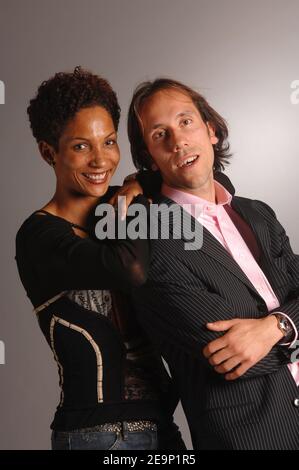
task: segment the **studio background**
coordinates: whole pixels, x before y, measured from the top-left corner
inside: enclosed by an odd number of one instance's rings
[[[52,197],[55,179],[50,167],[42,161],[28,125],[26,108],[40,83],[59,71],[70,71],[78,64],[106,77],[118,94],[122,110],[119,140],[122,158],[113,182],[121,183],[125,175],[133,171],[126,132],[126,114],[133,89],[141,81],[159,76],[167,76],[183,81],[203,93],[215,109],[229,122],[231,147],[234,155],[227,172],[240,195],[264,200],[272,206],[289,234],[294,250],[299,252],[299,231],[297,202],[299,198],[298,173],[298,136],[299,104],[291,104],[291,83],[299,77],[299,4],[296,0],[192,0],[0,0],[0,79],[5,85],[5,104],[0,104],[1,180],[1,298],[0,339],[5,345],[5,364],[0,366],[0,449],[46,449],[50,447],[50,425],[59,396],[58,375],[51,351],[40,331],[30,303],[19,280],[14,259],[15,251],[15,235],[20,225],[29,214],[46,203]],[[180,407],[176,414],[189,449],[191,445],[185,420]]]

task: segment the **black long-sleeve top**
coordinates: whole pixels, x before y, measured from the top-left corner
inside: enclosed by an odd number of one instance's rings
[[[18,232],[16,240],[16,260],[21,280],[34,307],[41,328],[57,362],[61,391],[61,398],[51,428],[58,430],[80,429],[103,423],[124,420],[150,419],[157,421],[167,419],[167,400],[169,405],[170,382],[160,357],[155,352],[135,320],[134,313],[124,292],[130,293],[132,287],[140,285],[145,281],[150,258],[150,241],[137,239],[111,240],[99,241],[92,234],[85,239],[76,235],[70,222],[57,216],[35,212],[25,221]],[[138,196],[134,202],[146,204],[143,196]],[[111,188],[105,200],[111,196],[115,188]]]

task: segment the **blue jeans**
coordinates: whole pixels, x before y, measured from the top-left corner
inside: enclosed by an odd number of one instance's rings
[[[53,431],[51,439],[52,443],[52,450],[156,450],[158,447],[157,431],[153,430],[133,431],[112,432],[104,431],[86,432],[78,430],[80,431],[61,432],[63,431]]]

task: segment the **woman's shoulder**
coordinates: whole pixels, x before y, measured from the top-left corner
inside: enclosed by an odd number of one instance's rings
[[[53,234],[56,230],[57,232],[66,231],[73,233],[72,230],[72,223],[61,217],[60,217],[43,210],[42,208],[31,213],[20,226],[17,232],[17,240],[21,240],[23,238],[32,237],[36,234],[40,234],[46,232]],[[99,204],[108,202],[109,200],[115,193],[119,188],[119,186],[110,186],[104,196],[99,199]]]
[[[47,229],[55,230],[55,228],[59,231],[62,229],[66,229],[71,230],[71,223],[65,219],[61,217],[55,215],[43,210],[42,208],[31,213],[24,221],[19,228],[17,234],[17,238],[23,237],[27,234],[32,235],[36,230],[39,231],[43,229]],[[119,188],[121,186],[109,186],[107,191],[98,201],[99,204],[108,202]]]
[[[49,231],[56,231],[67,230],[67,231],[71,230],[70,224],[64,219],[60,217],[53,215],[49,213],[44,213],[38,210],[30,214],[24,221],[19,228],[17,232],[16,238],[17,242],[18,242],[24,239],[30,239],[34,240],[36,234],[37,235]]]

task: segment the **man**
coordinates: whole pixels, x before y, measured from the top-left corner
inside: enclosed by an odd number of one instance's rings
[[[213,178],[214,172],[221,170],[229,157],[227,140],[228,131],[224,120],[207,102],[203,97],[185,85],[172,80],[160,79],[141,85],[134,94],[129,112],[128,129],[133,159],[137,168],[149,168],[160,171],[163,181],[161,193],[156,202],[170,206],[189,204],[191,223],[203,230],[203,246],[197,250],[186,250],[184,239],[160,239],[152,241],[153,255],[147,283],[133,293],[139,319],[167,362],[179,390],[195,449],[299,449],[299,363],[291,363],[292,347],[296,342],[299,325],[299,257],[293,253],[283,227],[278,222],[272,209],[263,202],[233,196]],[[170,231],[175,232],[178,220],[174,214]],[[201,213],[195,217],[191,208],[200,205]]]

